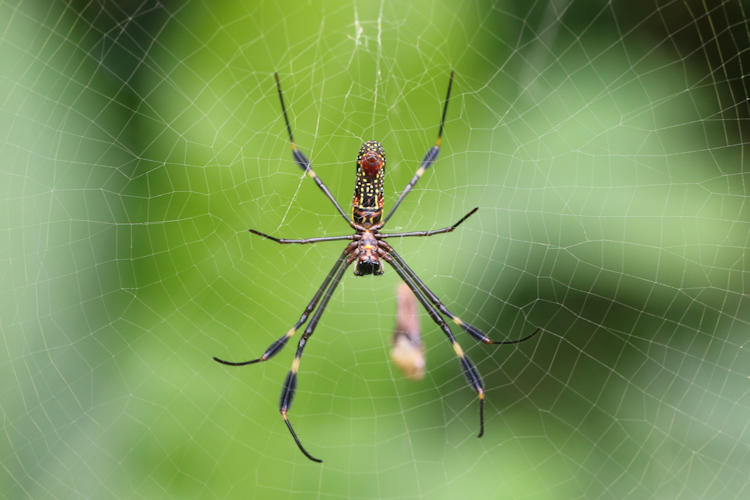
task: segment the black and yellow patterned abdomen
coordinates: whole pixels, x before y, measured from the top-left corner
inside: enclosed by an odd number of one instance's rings
[[[381,144],[376,141],[368,141],[363,143],[358,154],[356,167],[357,167],[356,181],[352,205],[353,223],[368,226],[379,223],[382,217],[384,194],[383,186],[385,173],[385,151]]]

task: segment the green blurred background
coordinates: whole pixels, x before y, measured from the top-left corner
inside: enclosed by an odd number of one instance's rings
[[[653,2],[426,2],[28,2],[0,2],[0,257],[0,366],[1,388],[0,493],[4,498],[750,498],[750,299],[747,67],[748,43],[747,3]],[[294,346],[262,365],[234,369],[213,363],[210,358],[253,359],[295,322],[344,245],[281,247],[249,235],[248,226],[287,238],[345,234],[348,228],[313,183],[303,177],[291,159],[271,74],[280,72],[296,141],[344,207],[351,199],[356,151],[363,140],[379,139],[388,151],[387,203],[392,203],[434,140],[449,70],[457,71],[441,156],[392,220],[391,229],[417,230],[448,226],[475,205],[481,210],[453,234],[394,242],[401,254],[455,313],[497,338],[517,338],[541,326],[543,333],[527,343],[499,348],[484,347],[455,332],[483,374],[488,398],[485,437],[477,440],[477,403],[446,340],[425,314],[421,317],[429,371],[422,382],[407,381],[389,360],[389,339],[394,325],[396,274],[355,279],[348,271],[304,354],[292,418],[307,448],[326,462],[314,465],[299,453],[278,416],[278,397]]]

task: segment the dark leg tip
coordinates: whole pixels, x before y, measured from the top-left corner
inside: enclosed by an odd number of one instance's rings
[[[301,443],[290,422],[286,414],[286,408],[281,408],[281,414],[283,419],[295,442],[302,453],[310,460],[317,463],[322,463],[322,460],[314,457],[310,454],[306,450]]]
[[[538,328],[532,333],[520,339],[507,341],[490,341],[489,344],[499,345],[518,344],[530,339],[536,335],[541,331],[541,327]]]
[[[484,435],[484,405],[485,397],[483,389],[479,389],[478,392],[480,407],[480,431],[477,437],[480,438]]]
[[[225,365],[232,366],[242,366],[256,363],[264,360],[263,358],[259,358],[254,360],[242,362],[232,362],[221,359],[217,357],[213,357],[212,359],[217,362]]]

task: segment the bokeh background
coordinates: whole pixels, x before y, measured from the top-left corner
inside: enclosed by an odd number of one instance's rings
[[[441,1],[388,2],[191,2],[0,2],[0,255],[2,259],[0,297],[0,497],[13,498],[747,498],[750,494],[750,256],[747,2]],[[343,246],[335,243],[285,248],[249,235],[249,226],[286,238],[346,234],[346,224],[291,159],[272,75],[280,73],[297,142],[344,207],[352,195],[355,155],[362,140],[379,139],[388,153],[387,201],[392,203],[434,140],[450,69],[457,71],[441,156],[392,219],[391,230],[443,228],[477,205],[481,210],[453,234],[393,242],[411,265],[455,313],[497,338],[518,338],[541,326],[542,334],[523,344],[489,348],[455,332],[483,374],[488,393],[486,435],[479,441],[476,395],[467,387],[451,347],[425,314],[421,317],[428,372],[420,383],[405,379],[389,360],[389,340],[395,321],[396,273],[357,279],[347,273],[306,350],[291,418],[309,451],[326,461],[315,465],[299,453],[277,413],[278,396],[295,346],[264,364],[230,369],[210,358],[253,359],[294,323]]]

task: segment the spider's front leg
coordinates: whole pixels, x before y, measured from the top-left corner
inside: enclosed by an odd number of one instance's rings
[[[380,257],[390,264],[401,278],[409,287],[432,319],[443,331],[452,345],[453,349],[459,360],[464,374],[469,384],[477,393],[480,405],[480,430],[477,437],[482,437],[484,432],[484,402],[485,398],[484,385],[480,375],[473,363],[465,353],[454,337],[450,328],[434,306],[425,296],[409,275],[395,259],[393,259],[390,253],[386,248],[385,242],[381,241],[378,250]]]
[[[291,406],[296,390],[297,384],[297,376],[302,354],[308,340],[313,333],[319,321],[321,316],[327,305],[333,292],[342,278],[344,272],[348,266],[353,260],[350,254],[346,261],[345,265],[341,265],[337,270],[330,285],[326,291],[318,307],[313,314],[310,321],[298,343],[297,350],[290,369],[285,380],[280,399],[280,412],[283,419],[295,442],[303,454],[311,460],[320,463],[323,461],[312,456],[302,445],[288,418],[288,412]],[[345,255],[351,252],[348,246]]]
[[[243,366],[268,360],[280,351],[284,347],[287,342],[305,322],[310,314],[316,306],[323,293],[340,267],[342,267],[347,257],[356,247],[356,242],[351,242],[338,258],[334,265],[294,326],[281,337],[273,342],[265,351],[261,357],[249,361],[235,362],[224,360],[217,357],[212,357],[216,362],[230,366]]]
[[[434,305],[440,312],[448,317],[468,333],[476,340],[485,344],[500,345],[504,345],[521,343],[533,337],[542,330],[538,328],[528,335],[519,339],[498,341],[490,338],[480,330],[472,325],[460,319],[458,316],[454,315],[424,283],[418,276],[406,263],[403,258],[387,243],[382,240],[380,244],[390,256],[412,280],[414,283]]]

